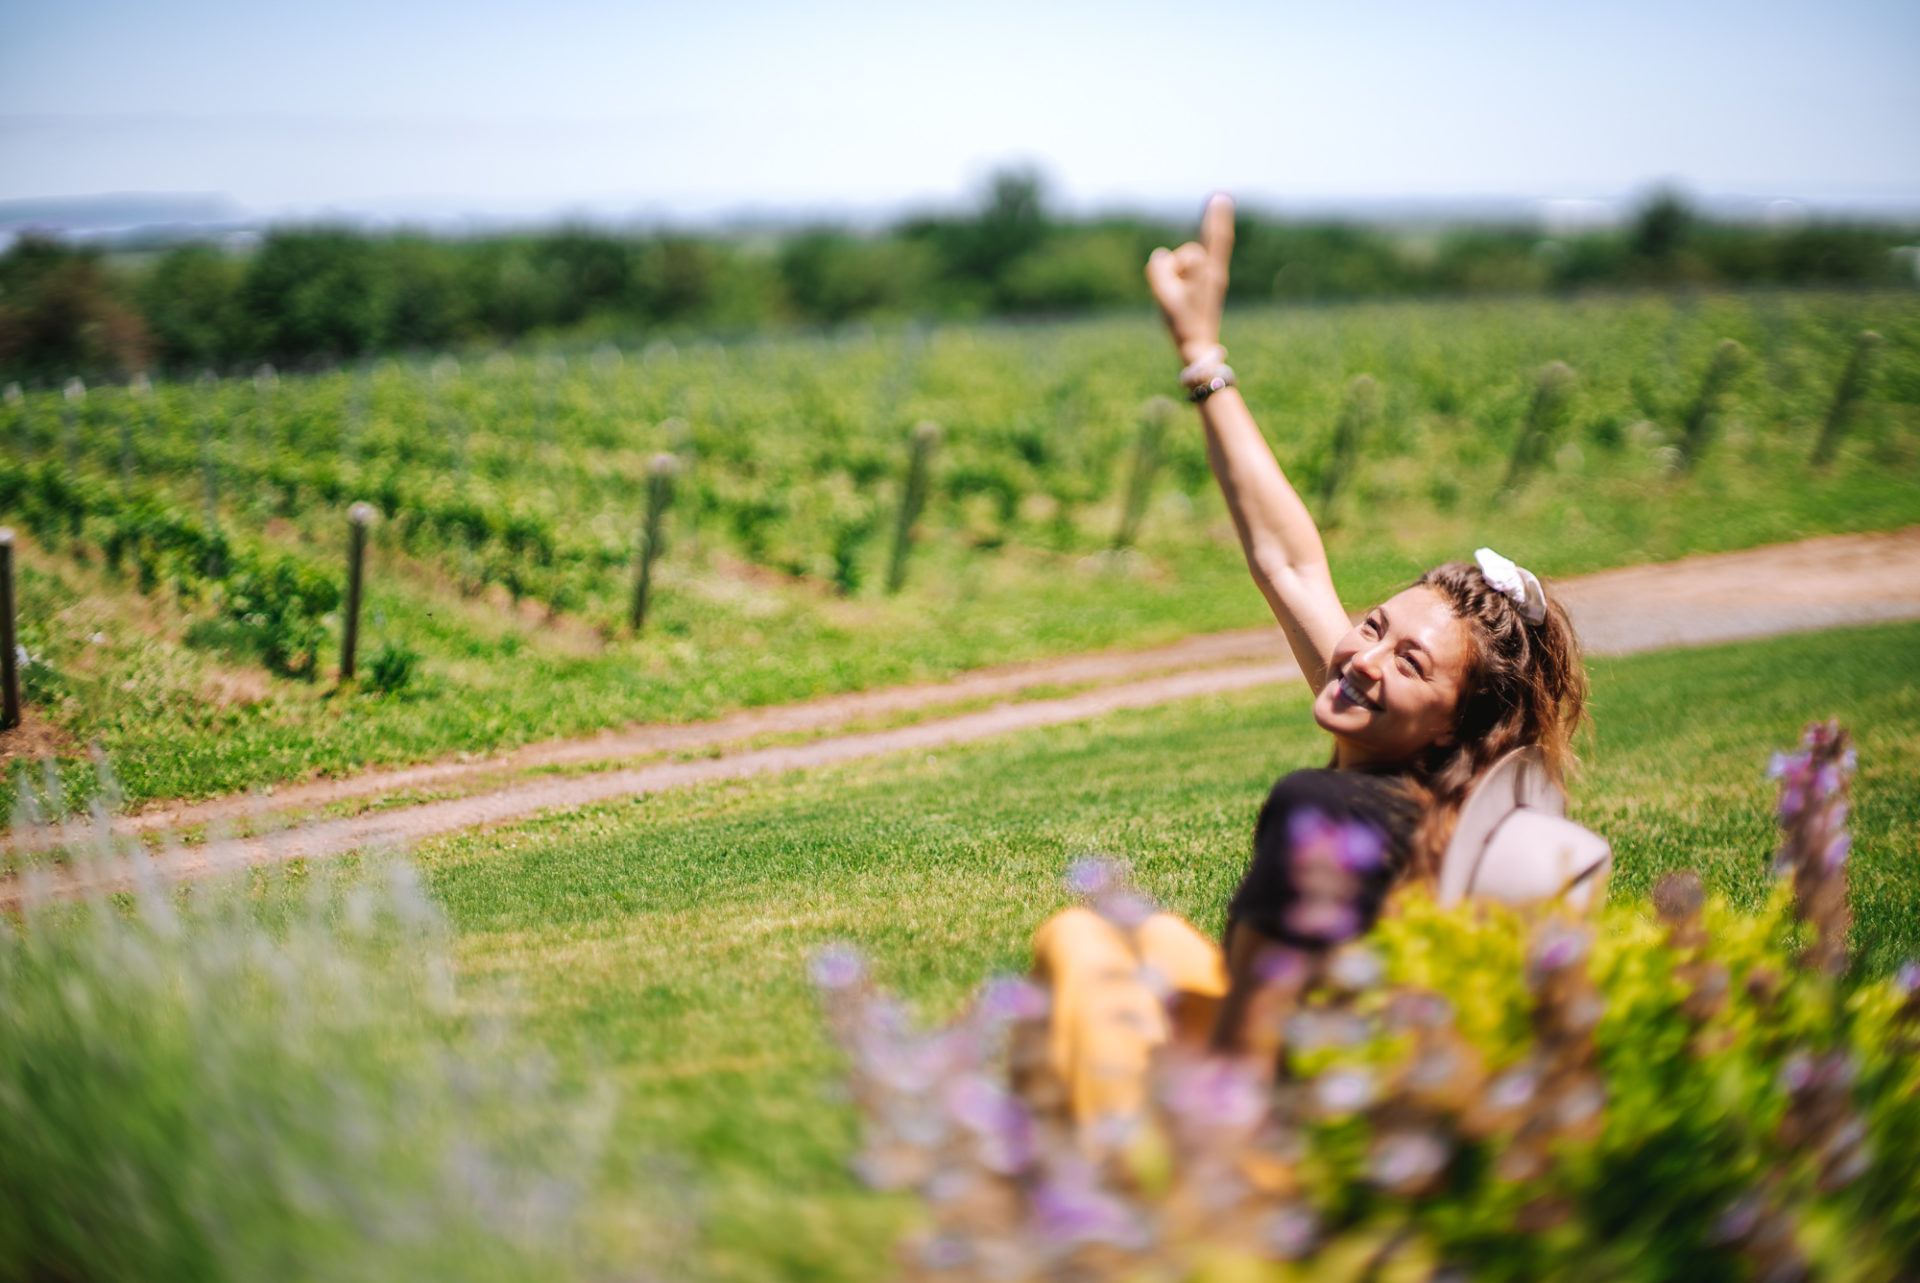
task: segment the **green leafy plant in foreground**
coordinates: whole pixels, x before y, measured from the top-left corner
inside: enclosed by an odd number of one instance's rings
[[[265,901],[244,876],[177,896],[173,887],[143,886],[130,911],[104,900],[80,905],[29,904],[21,919],[0,918],[0,1276],[19,1279],[545,1279],[572,1276],[571,1233],[593,1175],[610,1100],[561,1088],[550,1065],[497,1020],[466,1018],[454,989],[444,921],[407,864],[394,860],[380,877],[320,878]]]
[[[1764,912],[1746,916],[1707,896],[1692,873],[1671,874],[1655,892],[1656,921],[1639,905],[1613,905],[1596,924],[1498,909],[1443,911],[1422,894],[1405,895],[1369,938],[1322,951],[1275,948],[1259,962],[1248,1056],[1165,1049],[1155,1064],[1153,1105],[1133,1127],[1088,1133],[1070,1126],[1046,1057],[1048,993],[1026,981],[996,980],[952,1026],[924,1032],[866,982],[860,957],[837,947],[817,956],[813,970],[837,1038],[848,1052],[867,1139],[856,1167],[872,1184],[921,1192],[930,1224],[908,1246],[911,1278],[1476,1279],[1896,1279],[1920,1262],[1920,1186],[1910,1163],[1920,1134],[1920,968],[1876,984],[1847,981],[1846,783],[1854,765],[1845,735],[1829,724],[1810,727],[1801,752],[1775,758],[1785,839],[1774,867],[1782,881]],[[1106,870],[1081,866],[1069,877],[1111,923],[1131,933],[1150,908]]]

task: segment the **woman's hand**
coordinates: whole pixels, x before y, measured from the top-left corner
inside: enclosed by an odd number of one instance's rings
[[[1234,208],[1232,198],[1220,192],[1211,197],[1203,213],[1199,242],[1186,242],[1175,250],[1155,249],[1144,269],[1152,292],[1184,362],[1189,364],[1218,342],[1223,302],[1234,235]]]

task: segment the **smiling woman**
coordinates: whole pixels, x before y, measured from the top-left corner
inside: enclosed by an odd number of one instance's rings
[[[1150,1049],[1176,1035],[1209,1039],[1218,1050],[1239,1050],[1259,1042],[1244,999],[1276,965],[1312,970],[1326,950],[1369,929],[1393,886],[1415,880],[1508,899],[1569,897],[1585,904],[1607,865],[1605,844],[1580,831],[1571,842],[1514,842],[1491,861],[1489,839],[1509,812],[1530,805],[1557,818],[1572,732],[1584,715],[1586,680],[1569,617],[1532,573],[1484,547],[1474,561],[1441,564],[1351,624],[1333,583],[1321,536],[1241,399],[1219,335],[1234,229],[1232,200],[1215,195],[1204,212],[1200,241],[1153,253],[1146,274],[1184,365],[1180,378],[1202,419],[1210,464],[1231,512],[1253,579],[1268,601],[1302,671],[1317,690],[1311,715],[1334,740],[1330,769],[1294,772],[1275,785],[1255,829],[1253,859],[1229,907],[1224,951],[1177,918],[1155,914],[1129,936],[1097,914],[1073,909],[1048,922],[1036,936],[1036,970],[1054,992],[1051,1061],[1082,1123],[1138,1109]],[[1151,966],[1175,993],[1170,1008],[1145,991],[1124,961],[1135,956]],[[1469,797],[1476,797],[1473,825],[1457,824]]]

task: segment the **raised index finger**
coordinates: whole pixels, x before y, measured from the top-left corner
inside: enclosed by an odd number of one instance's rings
[[[1224,275],[1228,266],[1234,242],[1234,203],[1231,197],[1222,191],[1213,195],[1209,200],[1203,213],[1200,235],[1200,240],[1214,266]]]

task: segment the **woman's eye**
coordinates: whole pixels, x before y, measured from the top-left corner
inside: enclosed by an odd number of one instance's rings
[[[1417,665],[1407,657],[1401,655],[1400,662],[1404,672],[1411,676],[1418,677],[1422,675]]]

